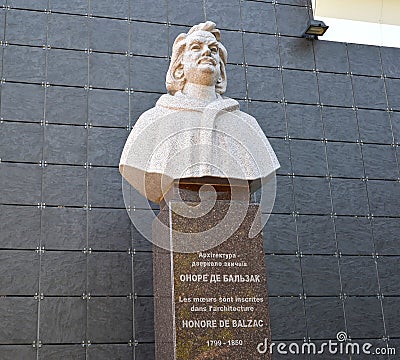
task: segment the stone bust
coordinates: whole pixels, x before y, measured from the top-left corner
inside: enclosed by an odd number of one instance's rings
[[[220,32],[212,21],[208,21],[192,27],[187,34],[180,34],[174,41],[170,65],[166,77],[167,94],[161,96],[154,107],[143,113],[138,119],[129,136],[122,153],[119,168],[123,177],[144,196],[154,202],[159,203],[174,180],[186,178],[197,178],[212,177],[232,179],[242,181],[265,179],[279,168],[279,163],[266,137],[255,119],[239,109],[239,104],[236,100],[222,97],[227,85],[226,65],[227,61],[227,51],[220,41]]]

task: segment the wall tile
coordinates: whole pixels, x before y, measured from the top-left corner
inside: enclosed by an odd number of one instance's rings
[[[331,105],[349,107],[353,107],[353,100],[352,85],[350,76],[346,75],[338,74],[318,73],[318,83],[320,94],[320,100],[323,105]]]
[[[266,2],[261,2],[245,1],[241,3],[241,8],[242,26],[243,30],[255,32],[275,34],[276,32],[276,22],[274,5],[270,3]]]
[[[291,152],[291,156],[293,171],[295,175],[326,176],[328,171],[326,160],[325,148],[325,144],[320,141],[296,140],[291,140],[289,143]]]
[[[268,136],[275,136],[282,137],[286,136],[286,122],[285,117],[284,108],[282,104],[266,102],[256,101],[252,101],[248,103],[248,113],[255,117],[264,132]],[[243,108],[242,111],[247,111]]]
[[[400,78],[400,67],[396,59],[398,59],[399,55],[400,55],[400,51],[398,48],[382,47],[380,48],[381,52],[381,55],[383,67],[383,71],[385,75],[396,78]]]
[[[165,59],[157,58],[136,57],[131,60],[130,75],[130,82],[134,90],[143,91],[158,92],[165,93],[165,75],[167,71],[169,63]]]
[[[95,250],[114,250],[127,251],[131,246],[131,221],[125,209],[92,209],[88,214],[88,241],[89,247]]]
[[[340,266],[343,291],[346,295],[351,295],[360,296],[364,295],[375,296],[379,293],[378,277],[375,260],[372,256],[365,257],[357,256],[342,256],[340,259]]]
[[[82,251],[78,252],[56,251],[46,251],[41,257],[41,291],[45,296],[49,295],[54,296],[63,296],[72,295],[79,296],[86,292],[86,282],[87,270],[86,255]]]
[[[301,215],[296,218],[297,230],[300,251],[305,254],[326,254],[333,255],[336,251],[336,244],[334,224],[330,216]],[[325,234],[322,238],[321,234]]]
[[[382,73],[382,69],[380,53],[380,48],[376,46],[371,46],[360,44],[348,44],[347,46],[350,65],[350,70],[353,74],[366,75],[371,75],[380,76]]]
[[[43,200],[47,205],[70,206],[76,206],[83,207],[86,202],[86,169],[82,166],[50,165],[44,169],[43,188]]]
[[[87,0],[71,0],[67,2],[63,0],[51,0],[50,3],[50,9],[54,12],[58,12],[74,14],[79,14],[84,15],[89,13],[89,1]]]
[[[132,327],[132,316],[133,312],[132,307],[132,300],[126,298],[111,297],[107,298],[93,298],[89,301],[88,312],[88,323],[87,336],[92,342],[109,343],[115,342],[122,343],[127,343],[133,338]]]
[[[51,86],[46,91],[46,120],[53,123],[85,125],[88,121],[88,109],[87,100],[88,92],[82,88],[63,87],[57,86]]]
[[[373,226],[373,236],[376,247],[377,254],[392,255],[400,255],[400,250],[397,244],[397,239],[393,234],[397,233],[399,228],[398,219],[394,218],[374,218],[372,222]]]
[[[220,28],[231,29],[236,29],[240,23],[241,19],[240,14],[240,2],[237,0],[208,0],[205,4],[205,10],[208,18],[213,20]]]
[[[166,57],[168,54],[168,35],[167,26],[164,24],[157,24],[137,22],[132,22],[130,32],[131,30],[130,42],[131,40],[130,49],[135,55],[161,56]]]
[[[54,125],[49,124],[45,128],[44,153],[44,158],[48,163],[69,164],[82,165],[86,163],[87,153],[87,130],[82,126]]]
[[[41,46],[46,44],[46,36],[47,14],[40,12],[33,12],[22,10],[9,10],[7,14],[6,27],[6,41],[12,44],[30,45]]]
[[[176,0],[178,1],[168,2],[168,21],[169,21],[175,24],[179,24],[192,26],[196,24],[204,21],[204,17],[203,2],[199,0]],[[217,25],[221,26],[218,22]]]
[[[48,34],[48,43],[51,47],[66,48],[77,49],[84,50],[89,47],[88,42],[88,20],[86,17],[82,17],[69,15],[53,13],[49,15]]]
[[[282,80],[280,71],[274,68],[248,67],[247,70],[247,76],[249,96],[252,100],[260,100],[279,101],[283,98],[282,89]],[[262,82],[258,81],[263,78]]]
[[[146,252],[137,252],[133,258],[133,265],[134,287],[134,292],[142,296],[151,295],[153,294],[153,280],[152,282],[153,274],[153,257],[152,253]]]
[[[310,15],[307,8],[303,7],[290,6],[278,4],[276,7],[276,12],[278,29],[278,33],[283,35],[296,36],[301,37],[306,29],[307,25]]]
[[[2,248],[17,249],[35,249],[39,246],[40,236],[40,232],[41,210],[36,206],[24,207],[26,206],[12,206],[0,205],[0,223],[3,225],[0,233],[0,243]],[[18,223],[17,227],[14,225]]]
[[[302,214],[330,214],[332,211],[330,200],[329,183],[327,179],[323,178],[301,177],[295,177],[294,180],[296,210]]]
[[[42,169],[38,164],[4,163],[0,163],[0,203],[6,204],[37,205],[41,200],[41,191]]]
[[[392,216],[400,216],[400,211],[398,206],[398,202],[394,199],[398,199],[400,195],[400,183],[393,181],[383,181],[369,180],[367,184],[368,194],[369,199],[370,203],[371,212],[373,215]]]
[[[368,215],[369,211],[367,195],[365,183],[361,180],[353,180],[333,178],[331,181],[332,196],[334,212],[339,215]]]
[[[341,216],[334,218],[336,235],[339,253],[355,255],[359,254],[368,255],[374,253],[374,243],[372,237],[372,231],[370,222],[367,218],[357,217],[345,217]]]
[[[304,103],[311,104],[315,104],[319,103],[318,92],[318,86],[317,81],[316,74],[312,72],[307,72],[295,70],[284,70],[283,73],[284,95],[286,100],[290,102]]]
[[[361,148],[359,144],[351,143],[328,142],[326,146],[327,150],[327,154],[329,171],[330,175],[336,177],[345,177],[356,178],[360,179],[364,177],[364,170],[362,156],[361,152]]]
[[[382,145],[364,144],[362,148],[366,176],[370,178],[381,179],[396,179],[400,177],[399,173],[396,156],[395,148],[389,145]]]
[[[396,295],[396,296],[400,295],[400,286],[396,278],[394,275],[400,266],[400,256],[393,256],[387,257],[382,256],[377,259],[379,279],[380,283],[381,289],[382,294],[386,295]]]
[[[336,339],[336,335],[338,331],[343,331],[345,327],[343,308],[342,301],[338,298],[319,297],[321,298],[307,298],[305,302],[306,306],[307,322],[307,326],[308,334],[311,339]]]
[[[117,89],[125,89],[129,87],[129,58],[123,55],[116,54],[96,53],[91,53],[89,60],[89,74],[90,84],[94,87]]]
[[[1,345],[0,348],[0,355],[2,359],[3,360],[9,360],[20,359],[33,360],[37,359],[36,350],[30,345]]]
[[[154,342],[154,310],[153,298],[147,297],[138,297],[135,302],[135,318],[136,332],[135,336],[138,341],[143,342]]]
[[[95,126],[113,126],[124,127],[128,126],[129,120],[129,96],[127,92],[123,91],[111,90],[94,89],[89,92],[88,109],[89,114],[88,118],[88,122]]]
[[[0,251],[0,293],[3,295],[20,295],[31,296],[38,292],[38,285],[39,255],[34,251],[8,250]]]
[[[96,207],[111,207],[124,208],[124,205],[121,188],[122,182],[121,176],[118,169],[110,168],[91,168],[89,171],[89,204]]]
[[[302,284],[300,264],[299,258],[294,255],[266,255],[265,259],[267,270],[267,274],[268,292],[270,296],[296,296],[302,293],[303,289]]]
[[[298,297],[293,298],[277,297],[271,297],[269,300],[270,309],[271,313],[270,312],[271,330],[272,340],[285,339],[300,339],[306,336],[306,328],[304,304],[302,300]]]
[[[296,226],[294,217],[291,215],[286,215],[272,214],[269,218],[267,223],[264,227],[263,230],[264,248],[267,253],[281,253],[290,254],[294,255],[298,250],[296,232]]]
[[[10,122],[2,122],[0,125],[0,158],[4,161],[15,161],[39,163],[42,159],[43,133],[43,128],[40,124],[32,123]]]
[[[377,109],[387,109],[387,104],[383,79],[371,77],[361,76],[353,76],[353,85],[355,101],[355,105],[359,107]]]
[[[380,143],[391,144],[393,143],[393,138],[390,121],[389,113],[385,111],[379,111],[365,110],[359,109],[357,112],[358,121],[360,132],[360,139],[364,142]]]
[[[97,0],[90,3],[90,11],[93,15],[100,16],[104,16],[116,18],[122,18],[124,19],[129,17],[129,6],[130,0],[123,0],[116,2],[111,2],[111,3],[107,0]]]
[[[0,343],[5,344],[31,344],[36,339],[37,325],[37,311],[38,307],[37,302],[33,297],[29,298],[14,298],[0,297],[0,317],[2,320],[0,323]]]
[[[126,129],[118,129],[96,128],[90,128],[88,132],[88,146],[89,150],[88,155],[88,160],[92,165],[109,166],[118,166],[122,151],[129,133]]]
[[[274,67],[278,67],[279,65],[278,42],[277,38],[273,35],[258,34],[250,33],[246,33],[243,35],[244,49],[244,54],[246,63],[250,65],[254,65]]]
[[[40,324],[40,338],[45,343],[80,343],[85,340],[86,314],[86,301],[79,297],[77,298],[46,297],[41,301]],[[67,352],[63,351],[63,355]]]
[[[81,208],[46,207],[46,208],[42,210],[42,234],[43,232],[42,245],[45,249],[60,250],[82,250],[86,245],[87,212]]]
[[[3,70],[3,77],[8,81],[19,81],[40,83],[45,80],[45,73],[46,53],[43,49],[23,46],[16,46],[10,45],[4,49]]]
[[[43,121],[44,111],[44,107],[45,89],[39,85],[13,83],[2,84],[1,99],[1,113],[3,118],[13,120],[25,120],[37,122]]]
[[[342,43],[327,41],[319,40],[313,42],[316,64],[316,68],[320,71],[324,71],[342,73],[349,73],[349,65],[347,53],[347,48],[346,44]]]
[[[281,61],[281,65],[285,68],[302,69],[307,70],[311,70],[315,69],[314,55],[313,50],[313,43],[307,39],[299,38],[283,37],[279,37],[279,45]]]
[[[384,335],[384,331],[381,307],[380,301],[376,297],[366,298],[359,298],[351,297],[345,300],[346,317],[348,329],[348,335],[352,338],[382,338]]]
[[[328,296],[338,296],[341,290],[340,286],[340,282],[338,260],[335,256],[330,256],[312,255],[314,256],[304,256],[301,261],[304,290],[307,295]]]
[[[82,51],[78,51],[55,49],[51,49],[48,53],[48,59],[47,80],[52,85],[65,85],[78,86],[82,87],[88,83],[88,55]],[[64,69],[64,72],[59,71],[60,67]]]
[[[326,107],[322,108],[322,114],[324,122],[325,132],[325,137],[329,140],[337,140],[355,142],[358,140],[359,136],[358,126],[357,122],[356,113],[353,109]]]
[[[39,351],[39,358],[49,360],[56,360],[63,356],[65,357],[67,356],[72,359],[77,360],[86,360],[86,352],[85,348],[80,345],[49,345],[45,344]]]

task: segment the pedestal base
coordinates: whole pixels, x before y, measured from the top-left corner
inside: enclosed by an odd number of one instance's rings
[[[258,350],[265,350],[265,343],[270,344],[270,330],[263,241],[261,234],[251,239],[248,236],[250,226],[257,216],[258,204],[250,204],[245,219],[238,229],[226,240],[214,248],[200,252],[184,254],[154,247],[155,340],[156,360],[250,360],[271,359],[269,352],[263,353]],[[211,212],[200,218],[185,218],[174,213],[174,207],[179,206],[179,202],[171,202],[169,207],[164,207],[158,216],[159,220],[168,227],[154,226],[153,236],[169,240],[172,246],[175,241],[172,229],[185,233],[202,232],[215,225],[219,220],[217,214],[225,214],[230,202],[226,200],[217,200]]]

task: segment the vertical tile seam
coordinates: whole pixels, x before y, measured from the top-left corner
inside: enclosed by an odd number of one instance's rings
[[[245,91],[244,98],[246,106],[246,112],[250,111],[249,110],[249,103],[251,100],[249,96],[249,91],[248,72],[245,48],[245,39],[244,41],[245,36],[244,34],[245,32],[243,26],[243,13],[242,6],[243,2],[240,0],[238,0],[239,11],[240,21],[240,28],[239,30],[241,35],[242,57],[242,67],[244,68],[245,82]]]
[[[132,296],[131,300],[132,312],[132,322],[131,326],[132,332],[132,345],[133,345],[131,357],[134,360],[136,359],[136,336],[135,313],[135,297],[134,264],[134,257],[132,256],[133,246],[133,234],[132,227],[133,225],[131,221],[129,212],[130,210],[130,205],[127,209],[130,223],[129,229],[130,233],[131,261],[131,292]],[[132,124],[132,118],[131,114],[132,106],[132,97],[134,94],[130,91],[133,87],[132,80],[130,75],[131,73],[132,59],[129,55],[128,60],[127,68],[128,74],[128,89],[127,93],[128,101],[128,122],[127,131],[129,132],[131,128]],[[128,54],[131,54],[132,49],[131,44],[132,28],[132,22],[129,20],[128,23]],[[128,0],[128,6],[129,18],[131,13],[132,7],[132,0]],[[122,188],[124,187],[124,181],[121,176]],[[168,38],[167,40],[167,48],[168,46]],[[131,188],[130,186],[129,192],[131,192]],[[169,26],[166,30],[169,31]]]
[[[90,202],[89,193],[89,168],[90,170],[89,161],[89,112],[90,80],[90,50],[91,40],[90,38],[91,0],[87,0],[87,9],[88,15],[86,21],[87,60],[87,70],[86,111],[86,117],[85,121],[86,135],[86,177],[85,181],[86,199],[85,213],[86,219],[86,249],[88,250],[85,255],[86,259],[86,278],[85,291],[87,295],[89,292],[89,258],[90,254],[89,245],[89,215],[90,207],[89,200]],[[86,343],[90,341],[89,336],[89,297],[87,297],[81,301],[85,301],[85,329],[84,336],[85,338],[81,340]],[[89,360],[88,346],[85,346],[85,359]]]
[[[48,48],[47,50],[49,31],[49,13],[47,13],[46,18],[46,35],[44,47],[45,55],[45,70],[44,93],[42,128],[42,154],[41,165],[42,169],[41,174],[41,184],[40,227],[40,232],[38,252],[39,258],[38,281],[38,298],[37,325],[36,344],[37,342],[36,351],[36,359],[39,359],[40,330],[41,316],[41,288],[42,256],[43,255],[41,249],[43,248],[44,232],[44,226],[43,222],[44,210],[42,204],[44,204],[44,188],[45,166],[45,152],[46,130],[46,116],[47,94],[48,63]],[[47,7],[51,6],[50,5],[50,0],[47,0]]]

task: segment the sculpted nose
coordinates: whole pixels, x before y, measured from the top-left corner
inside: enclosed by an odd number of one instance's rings
[[[206,44],[203,48],[202,54],[203,53],[205,55],[209,55],[211,54],[211,50],[210,49]]]

